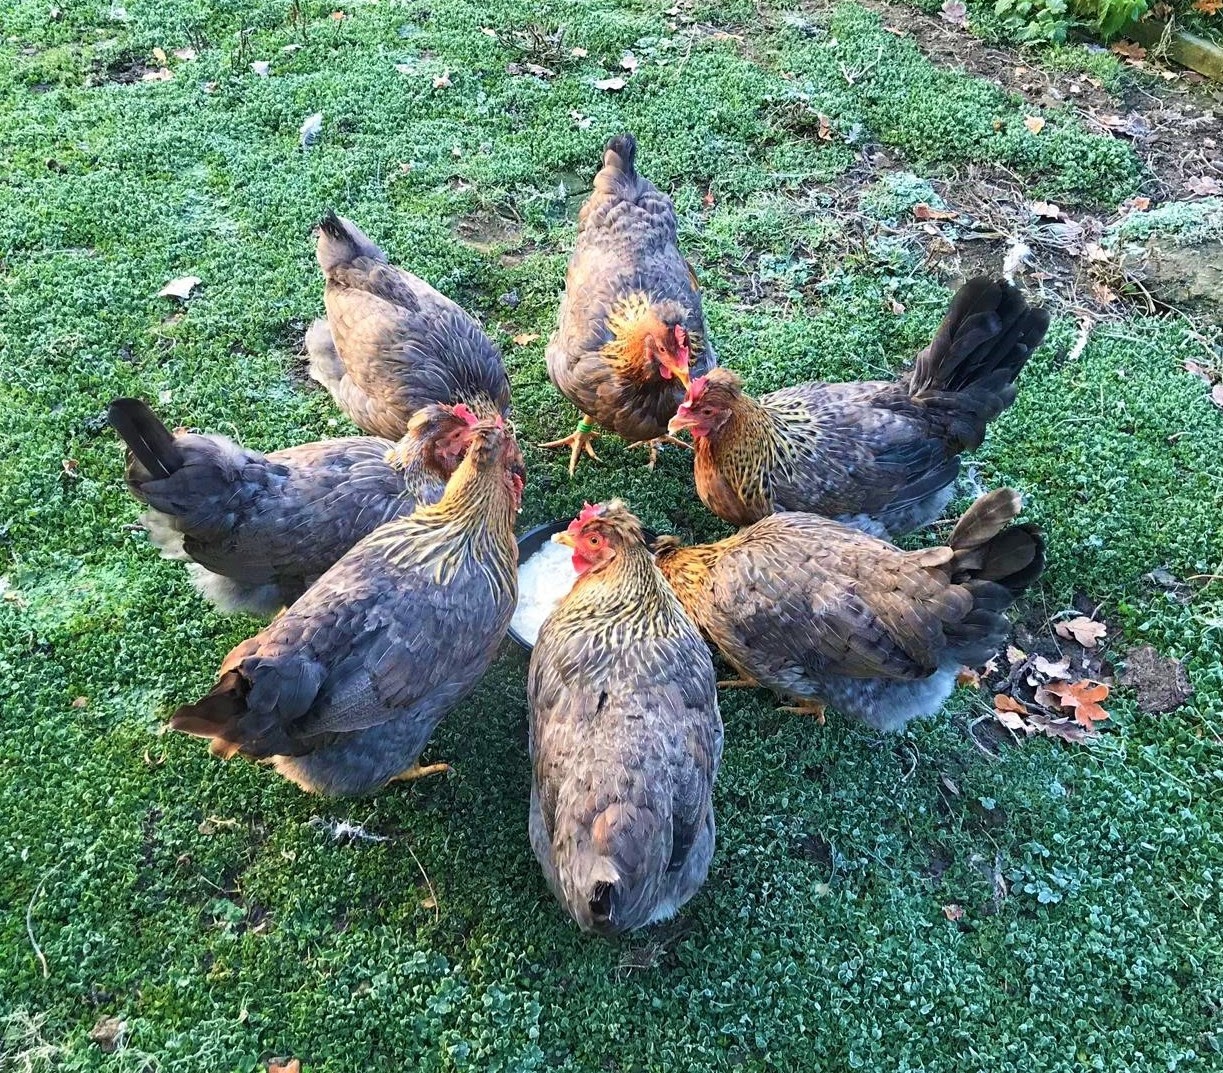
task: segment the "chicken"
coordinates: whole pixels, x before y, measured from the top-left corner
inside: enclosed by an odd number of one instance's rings
[[[556,539],[574,548],[573,565],[580,575],[572,590],[545,621],[532,654],[527,680],[533,777],[529,826],[532,846],[554,893],[583,931],[612,935],[667,919],[695,894],[707,876],[716,838],[712,794],[724,742],[713,668],[707,647],[655,567],[638,521],[619,500],[586,509]]]
[[[576,248],[569,264],[557,329],[548,343],[546,358],[551,381],[583,414],[575,433],[543,447],[572,447],[569,470],[572,476],[582,451],[597,459],[592,444],[596,422],[632,443],[650,446],[652,467],[658,443],[667,438],[667,422],[675,414],[691,375],[702,375],[715,365],[695,276],[678,250],[673,202],[635,171],[636,140],[625,133],[609,141],[591,195],[580,212]]]
[[[1022,505],[1018,493],[1003,488],[979,497],[959,520],[947,545],[906,552],[860,531],[812,514],[778,512],[715,544],[683,548],[671,537],[657,542],[657,563],[691,618],[743,678],[734,684],[761,685],[799,701],[795,709],[822,716],[824,702],[883,731],[899,730],[912,719],[936,713],[950,693],[961,666],[982,666],[1004,643],[1011,629],[1005,611],[1043,569],[1043,538],[1032,525],[1009,525]]]
[[[120,397],[110,404],[109,421],[129,447],[125,477],[131,494],[149,509],[141,519],[164,557],[184,561],[198,590],[221,609],[267,615],[295,600],[359,540],[387,521],[411,514],[417,505],[437,502],[464,452],[476,418],[465,406],[431,406],[419,411],[400,443],[369,437],[336,438],[262,454],[221,435],[171,434],[144,401]]]
[[[215,687],[204,697],[175,711],[169,728],[210,739],[214,755],[271,759],[277,771],[307,791],[338,795],[367,794],[390,782],[446,770],[444,763],[420,767],[418,758],[438,722],[474,688],[493,659],[509,624],[517,596],[517,548],[513,531],[525,477],[516,441],[501,425],[485,422],[474,430],[466,456],[448,482],[442,500],[380,527],[353,547],[296,602],[258,634],[235,647],[222,663]]]
[[[694,380],[669,427],[673,434],[688,428],[696,443],[695,475],[698,494],[712,512],[735,525],[748,525],[775,511],[809,511],[846,522],[880,537],[897,537],[936,520],[950,499],[959,468],[959,453],[980,446],[988,424],[1015,400],[1017,374],[1045,335],[1050,317],[1043,309],[1030,309],[1016,288],[1004,282],[978,276],[960,288],[930,346],[919,356],[912,371],[896,381],[836,383],[810,382],[753,399],[743,392],[739,377],[722,368]]]
[[[414,412],[430,403],[465,404],[482,417],[508,416],[511,389],[500,352],[471,316],[420,278],[389,264],[385,253],[347,219],[329,212],[320,225],[316,256],[325,278],[326,321],[316,321],[306,334],[311,376],[325,386],[343,412],[364,432],[392,439],[401,439]]]

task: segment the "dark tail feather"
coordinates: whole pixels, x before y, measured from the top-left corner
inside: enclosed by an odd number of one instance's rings
[[[170,729],[191,735],[212,739],[212,753],[227,758],[237,752],[239,747],[235,741],[238,720],[246,711],[245,698],[250,685],[237,670],[224,673],[208,694],[194,703],[182,706],[175,711],[168,723]]]
[[[602,193],[615,193],[626,186],[631,188],[636,184],[638,177],[635,167],[637,143],[633,135],[626,133],[613,137],[607,144],[604,151],[603,166],[595,178],[594,185],[595,190]]]
[[[593,887],[588,902],[592,923],[598,928],[606,928],[611,924],[613,912],[613,905],[615,888],[613,884],[605,882],[596,882]]]
[[[949,542],[954,552],[952,568],[953,582],[1000,586],[1010,594],[1006,603],[1030,586],[1041,574],[1044,564],[1044,539],[1039,529],[1032,524],[1010,525],[1022,506],[1021,498],[1015,490],[1003,488],[981,496],[970,506],[954,529]]]
[[[350,221],[329,209],[320,222],[316,256],[322,271],[326,274],[338,266],[362,257],[385,263],[387,258],[381,249]]]
[[[956,294],[930,345],[918,358],[910,379],[910,391],[915,397],[927,392],[956,392],[978,386],[1000,393],[1012,384],[1028,359],[1044,338],[1049,322],[1047,310],[1030,308],[1017,288],[1004,281],[978,276],[968,281]],[[1014,395],[1002,401],[1008,406]]]
[[[184,464],[184,457],[174,437],[147,404],[135,398],[117,398],[109,405],[108,420],[142,467],[155,479],[169,477]]]

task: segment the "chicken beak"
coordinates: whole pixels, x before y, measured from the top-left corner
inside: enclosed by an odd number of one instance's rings
[[[576,540],[575,536],[567,531],[561,531],[553,535],[551,539],[553,542],[573,548],[576,548]]]
[[[679,412],[675,416],[671,418],[668,424],[668,431],[672,436],[676,435],[681,431],[690,427],[691,423],[683,413]]]

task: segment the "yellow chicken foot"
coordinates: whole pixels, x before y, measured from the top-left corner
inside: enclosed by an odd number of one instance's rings
[[[412,781],[419,778],[435,774],[440,774],[452,771],[451,765],[441,762],[423,766],[416,762],[409,768],[387,780],[388,783]]]
[[[629,448],[648,448],[650,452],[650,459],[648,465],[649,470],[654,470],[657,461],[659,446],[663,444],[674,445],[690,450],[694,450],[693,445],[669,435],[665,435],[655,439],[631,444]]]
[[[776,710],[805,715],[814,716],[818,725],[823,726],[826,722],[825,710],[826,705],[819,701],[808,699],[799,699],[795,705],[781,706]]]
[[[557,448],[571,446],[572,450],[568,472],[571,477],[574,475],[579,458],[583,452],[596,461],[601,461],[593,449],[593,440],[598,437],[593,420],[583,414],[574,433],[560,440],[544,443],[537,445],[542,449]]]
[[[744,677],[737,677],[732,679],[720,680],[716,683],[718,689],[758,688],[759,683],[752,679]]]

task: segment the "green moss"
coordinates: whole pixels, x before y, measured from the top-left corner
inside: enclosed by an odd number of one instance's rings
[[[1196,201],[1180,202],[1167,202],[1149,210],[1132,212],[1111,228],[1106,238],[1109,242],[1125,241],[1142,242],[1154,236],[1172,240],[1177,246],[1195,246],[1207,242],[1223,239],[1223,200],[1216,198],[1207,198]]]
[[[251,1070],[296,1054],[310,1073],[369,1070],[962,1069],[968,1064],[1051,1071],[1207,1068],[1216,1061],[1223,962],[1217,745],[1223,688],[1223,599],[1207,584],[1185,606],[1143,579],[1159,565],[1181,577],[1219,573],[1223,424],[1183,365],[1201,346],[1179,323],[1137,317],[1101,327],[1078,360],[1065,360],[1078,326],[1060,320],[971,467],[985,483],[1015,482],[1050,538],[1049,577],[1019,609],[1038,631],[1079,593],[1104,602],[1112,658],[1144,640],[1184,660],[1197,694],[1172,716],[1144,717],[1124,689],[1109,698],[1115,728],[1090,752],[1031,741],[987,761],[964,730],[982,702],[968,691],[902,742],[832,719],[821,729],[745,692],[723,698],[728,748],[717,792],[719,847],[709,885],[672,926],[611,944],[581,938],[553,905],[527,845],[524,659],[508,648],[473,698],[442,725],[426,756],[452,761],[458,773],[347,804],[308,798],[255,764],[212,762],[199,742],[156,733],[169,710],[207,688],[220,658],[258,624],[212,613],[137,531],[104,407],[116,393],[150,398],[170,421],[233,433],[264,449],[349,430],[301,371],[300,336],[322,305],[309,228],[329,205],[356,217],[394,256],[475,310],[505,349],[530,477],[524,526],[620,493],[654,526],[706,538],[725,531],[696,500],[688,455],[666,451],[655,474],[612,439],[577,483],[535,442],[561,434],[576,417],[548,383],[542,360],[573,235],[573,207],[611,132],[635,129],[644,170],[677,197],[684,245],[702,278],[718,354],[760,391],[812,377],[888,376],[928,341],[949,296],[907,250],[851,248],[822,186],[853,166],[863,138],[883,139],[919,183],[936,167],[999,163],[1044,190],[1116,198],[1136,169],[1130,153],[1054,115],[1050,147],[1013,133],[1020,106],[976,79],[937,70],[857,8],[736,41],[673,28],[654,8],[613,4],[431,3],[336,5],[129,0],[126,22],[104,1],[8,4],[0,58],[0,435],[6,447],[0,473],[0,816],[0,1014],[4,1068]],[[456,216],[503,212],[517,229],[487,255],[455,239]],[[114,82],[156,47],[170,53],[171,82]],[[629,47],[644,63],[619,95],[592,89]],[[87,1034],[110,1014],[129,1024],[123,1052],[105,1055]],[[739,3],[692,8],[704,23],[754,23],[754,7]],[[204,284],[183,309],[155,295],[168,279],[191,272]],[[345,818],[388,841],[336,842],[326,827]],[[303,152],[297,127],[313,111],[325,114],[321,141]],[[528,56],[558,72],[546,83],[505,70]],[[966,909],[958,926],[940,912],[954,901]],[[256,58],[273,62],[266,81],[248,70]],[[995,863],[1010,893],[995,904]]]
[[[924,203],[935,208],[945,208],[945,204],[928,181],[905,171],[886,172],[869,188],[864,192],[859,201],[859,210],[875,219],[894,222],[909,215],[917,204]]]

